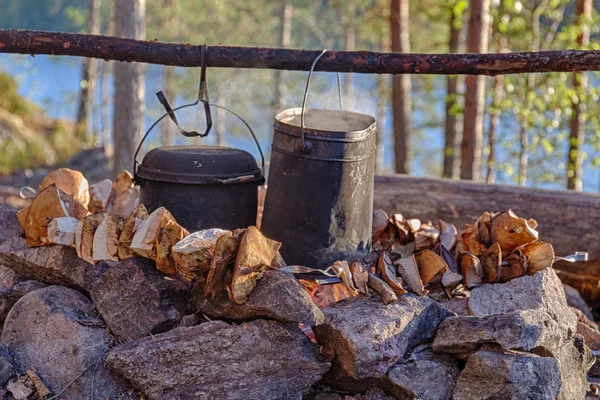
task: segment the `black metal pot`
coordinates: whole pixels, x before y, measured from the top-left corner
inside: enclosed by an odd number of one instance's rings
[[[281,253],[287,263],[323,269],[328,267],[336,260],[351,260],[365,258],[370,250],[372,222],[374,172],[376,149],[376,124],[373,116],[345,111],[311,109],[304,112],[306,92],[303,107],[285,110],[275,117],[273,141],[264,211],[261,227],[266,236],[282,242]]]

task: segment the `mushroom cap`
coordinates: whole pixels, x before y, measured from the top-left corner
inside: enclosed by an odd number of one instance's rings
[[[40,190],[43,190],[49,186],[54,184],[60,189],[67,194],[73,196],[74,199],[87,208],[90,199],[89,190],[89,184],[87,180],[80,171],[73,170],[66,168],[59,168],[46,175],[40,184]]]

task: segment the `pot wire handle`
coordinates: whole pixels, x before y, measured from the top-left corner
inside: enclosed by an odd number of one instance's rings
[[[311,78],[313,72],[316,64],[319,60],[327,51],[327,49],[323,49],[323,51],[316,57],[311,66],[308,76],[305,90],[303,99],[301,115],[301,128],[302,150],[303,152],[310,153],[313,149],[307,145],[305,138],[305,130],[306,130],[304,121],[305,113],[305,108],[306,106]],[[340,74],[338,71],[337,76],[338,89],[339,105],[340,111],[343,111],[343,105]]]

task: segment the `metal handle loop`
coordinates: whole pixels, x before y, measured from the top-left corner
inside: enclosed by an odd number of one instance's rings
[[[303,99],[301,115],[301,130],[302,150],[305,152],[310,152],[313,150],[306,145],[305,135],[305,126],[304,121],[305,111],[308,95],[311,78],[313,72],[316,64],[319,60],[327,51],[327,49],[323,49],[323,50],[316,58],[313,62],[309,71],[304,95]],[[339,102],[340,111],[343,111],[343,106],[341,86],[341,82],[340,73],[337,73],[338,90]]]
[[[194,103],[180,106],[168,111],[155,121],[146,132],[139,144],[134,154],[133,173],[135,183],[137,176],[137,169],[139,164],[137,158],[143,144],[146,139],[155,126],[168,116],[172,119],[175,117],[175,112],[184,108],[195,106],[197,102]],[[251,134],[260,154],[263,175],[265,170],[265,160],[263,151],[255,134],[250,126],[240,115],[225,107],[207,102],[207,106],[211,106],[222,109],[232,114],[236,117],[247,127]]]

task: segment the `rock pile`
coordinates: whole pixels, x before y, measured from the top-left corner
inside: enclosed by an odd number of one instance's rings
[[[158,271],[152,261],[136,257],[119,262],[102,262],[93,266],[81,262],[73,249],[64,246],[26,247],[24,238],[17,234],[0,237],[0,321],[4,321],[0,349],[0,395],[13,399],[38,398],[39,390],[26,372],[37,374],[46,390],[65,399],[255,399],[375,400],[400,399],[446,400],[497,399],[584,399],[589,386],[585,376],[593,361],[587,343],[598,349],[600,336],[594,323],[568,305],[562,283],[551,268],[504,283],[484,284],[470,291],[470,296],[437,302],[431,297],[406,294],[386,306],[377,294],[354,296],[319,309],[305,289],[290,275],[274,269],[265,272],[244,304],[231,303],[225,291],[211,300],[206,298],[203,278],[191,284]],[[0,218],[14,218],[8,212],[0,212]]]

